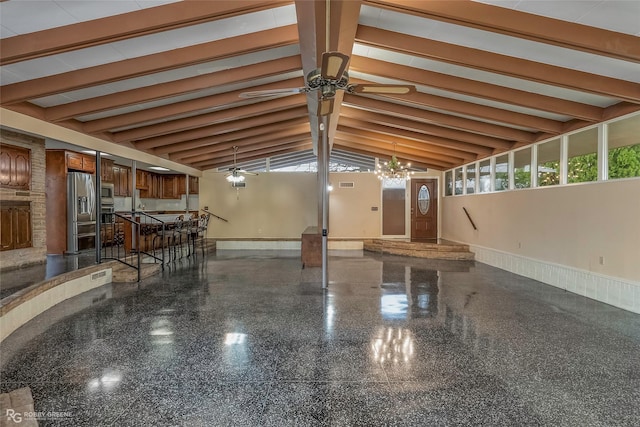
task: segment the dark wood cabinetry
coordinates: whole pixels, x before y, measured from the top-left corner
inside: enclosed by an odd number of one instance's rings
[[[189,195],[199,194],[199,181],[198,177],[189,176]],[[176,175],[178,182],[178,197],[186,193],[186,175]]]
[[[3,201],[0,210],[1,211],[0,218],[0,239],[1,251],[26,248],[32,247],[31,209],[31,202],[23,201]]]
[[[66,152],[66,158],[67,168],[71,170],[94,174],[95,173],[96,165],[95,157],[74,152]]]
[[[4,188],[8,188],[20,190],[30,190],[31,170],[30,149],[3,144],[0,147],[0,186]]]
[[[113,172],[114,196],[123,197],[130,197],[132,194],[131,168],[126,166],[118,165],[113,165]]]
[[[140,198],[161,198],[162,196],[161,190],[162,184],[161,176],[157,174],[149,172],[146,172],[146,187],[140,189]]]
[[[114,183],[114,171],[113,173],[114,162],[113,160],[101,158],[101,178],[102,182],[109,183]]]
[[[179,198],[178,191],[178,182],[176,175],[162,175],[162,198],[171,199],[175,199]]]
[[[136,189],[147,190],[148,188],[148,180],[150,173],[146,171],[137,168],[136,173]]]

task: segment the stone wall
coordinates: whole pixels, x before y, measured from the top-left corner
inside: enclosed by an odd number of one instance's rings
[[[30,264],[45,262],[46,258],[46,237],[45,176],[45,139],[4,129],[0,129],[0,143],[27,148],[31,150],[31,187],[29,191],[0,188],[0,203],[7,201],[26,201],[31,202],[32,247],[0,252],[0,270],[15,268]]]

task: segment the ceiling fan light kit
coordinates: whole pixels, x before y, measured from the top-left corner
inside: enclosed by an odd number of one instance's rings
[[[349,76],[346,70],[349,62],[350,56],[338,52],[332,51],[323,53],[321,67],[308,73],[306,77],[306,86],[301,88],[254,91],[248,91],[239,95],[244,98],[269,97],[307,93],[314,91],[319,91],[318,101],[319,103],[317,111],[318,116],[324,116],[332,114],[334,108],[333,99],[339,89],[351,94],[386,94],[401,95],[413,93],[417,89],[412,85],[361,84],[349,84]]]

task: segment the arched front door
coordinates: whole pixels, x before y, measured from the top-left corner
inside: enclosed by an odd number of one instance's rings
[[[422,240],[437,239],[438,235],[437,217],[438,213],[437,203],[438,199],[437,190],[437,179],[411,179],[411,240]]]

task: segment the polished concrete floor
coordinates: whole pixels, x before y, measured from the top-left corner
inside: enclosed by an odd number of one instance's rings
[[[636,426],[640,424],[640,316],[478,263],[414,259],[388,255],[331,256],[329,291],[320,289],[320,269],[301,269],[298,251],[220,251],[193,259],[183,259],[160,275],[138,285],[109,285],[62,303],[25,325],[2,343],[0,379],[2,392],[29,385],[37,411],[43,412],[39,425],[108,426],[444,426],[449,425],[518,426]]]

